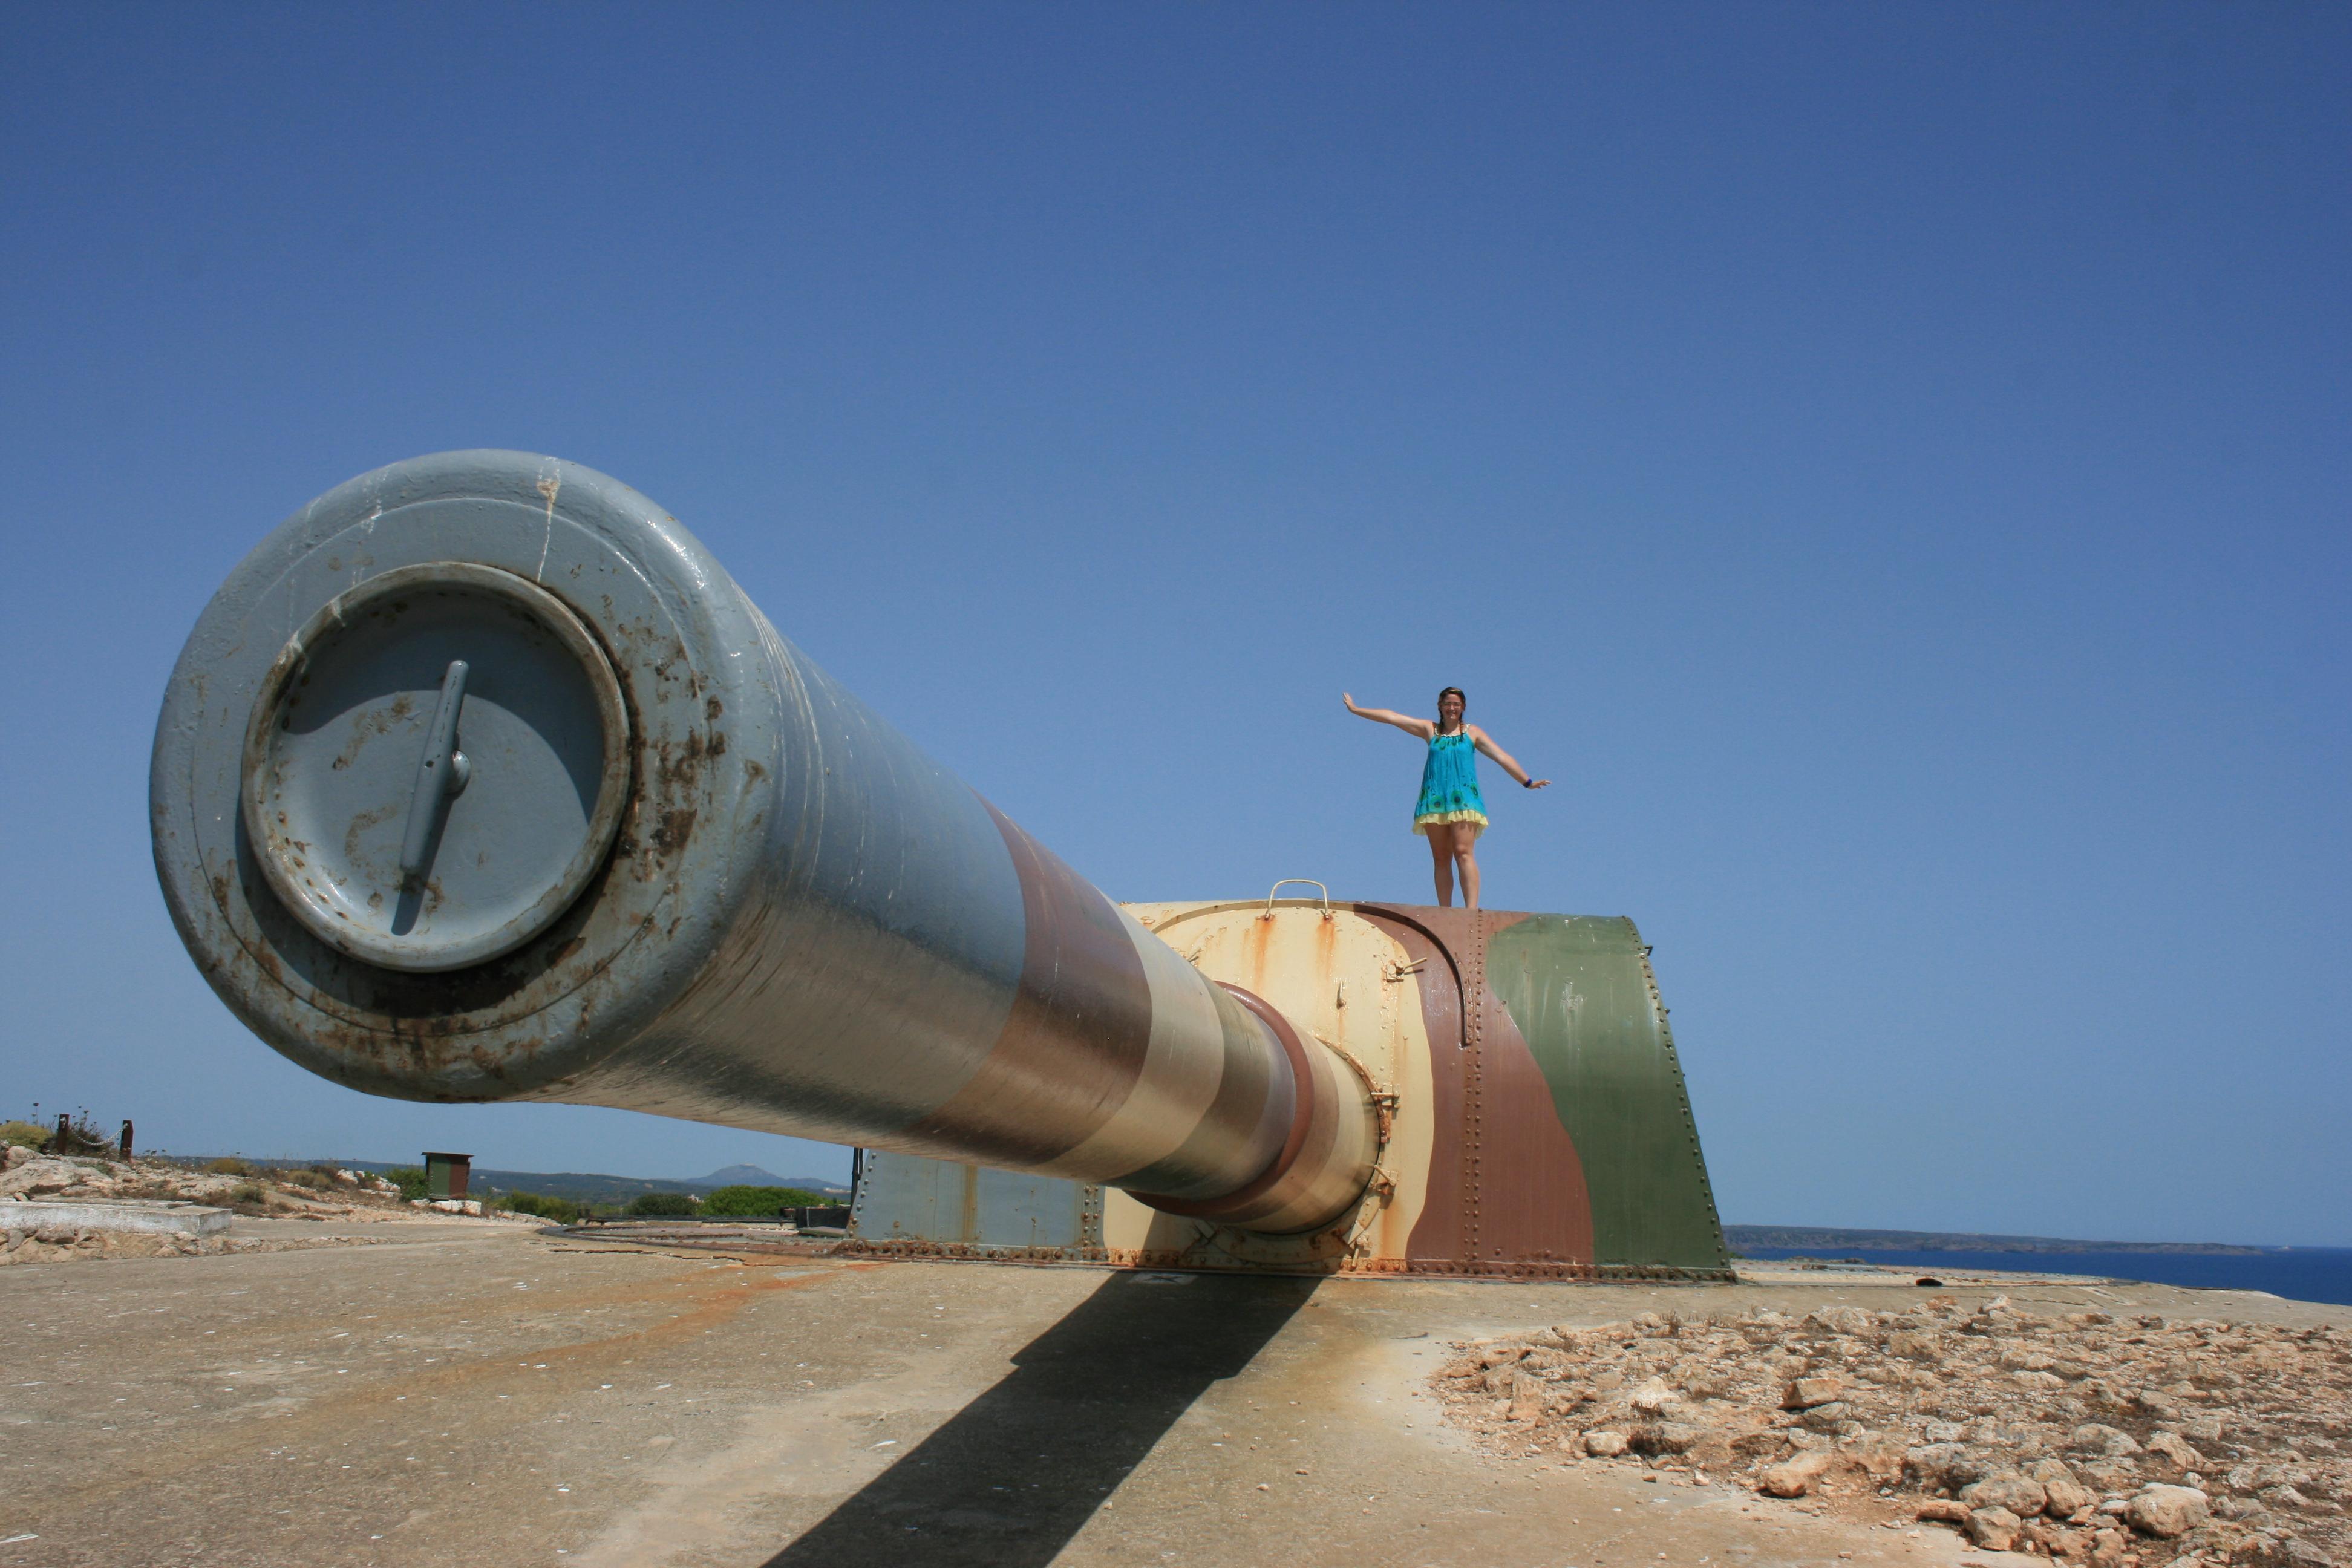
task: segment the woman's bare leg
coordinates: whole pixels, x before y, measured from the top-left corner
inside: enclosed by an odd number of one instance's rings
[[[1437,902],[1440,907],[1451,907],[1454,889],[1454,872],[1453,824],[1430,824],[1425,830],[1432,854]]]
[[[1480,872],[1474,854],[1477,835],[1475,825],[1465,823],[1454,825],[1454,858],[1457,862],[1465,909],[1475,910],[1480,907]]]

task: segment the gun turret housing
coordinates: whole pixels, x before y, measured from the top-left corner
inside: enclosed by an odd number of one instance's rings
[[[1724,1277],[1729,1265],[1648,949],[1629,921],[1328,900],[1116,904],[852,696],[780,635],[688,531],[641,494],[602,474],[545,457],[482,450],[418,458],[352,480],[300,510],[247,555],[204,611],[173,672],[157,731],[150,787],[157,871],[177,931],[212,986],[254,1032],[305,1068],[366,1092],[433,1101],[540,1100],[595,1104],[864,1147],[849,1246],[877,1251],[1080,1258],[1139,1266],[1563,1277]]]

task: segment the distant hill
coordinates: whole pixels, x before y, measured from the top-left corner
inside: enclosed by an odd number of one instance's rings
[[[548,1196],[561,1196],[583,1202],[624,1203],[646,1192],[690,1192],[698,1190],[682,1182],[583,1173],[538,1173],[504,1170],[477,1166],[470,1169],[469,1190],[490,1192],[529,1192]]]
[[[728,1185],[793,1186],[817,1190],[818,1184],[814,1178],[782,1178],[755,1165],[738,1163],[717,1170],[703,1177],[684,1184],[698,1190],[708,1190]]]
[[[1821,1249],[1826,1251],[1873,1251],[1992,1253],[2073,1253],[2098,1252],[2151,1254],[2259,1255],[2267,1249],[2251,1246],[2214,1243],[2165,1243],[2093,1241],[2014,1236],[1766,1226],[1727,1225],[1724,1228],[1727,1243],[1737,1251],[1755,1247]]]
[[[730,1185],[785,1187],[845,1197],[851,1190],[847,1185],[835,1180],[810,1175],[778,1176],[760,1167],[745,1164],[737,1164],[723,1168],[701,1178],[691,1179],[678,1184],[688,1190],[702,1193]]]
[[[780,1177],[756,1166],[742,1163],[725,1167],[704,1177],[681,1180],[639,1178],[593,1173],[546,1173],[507,1170],[476,1165],[471,1168],[469,1188],[478,1192],[526,1192],[593,1203],[624,1203],[646,1192],[683,1192],[704,1194],[727,1185],[787,1186],[832,1196],[848,1196],[849,1187],[836,1181],[811,1176]],[[405,1162],[322,1160],[315,1163],[380,1173]],[[256,1164],[299,1165],[313,1162],[292,1159],[253,1159]],[[185,1156],[183,1163],[203,1163],[209,1156]]]

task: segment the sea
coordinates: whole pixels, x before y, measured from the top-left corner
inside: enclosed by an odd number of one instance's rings
[[[1740,1250],[1759,1261],[1803,1257],[1832,1261],[1858,1259],[1874,1266],[1916,1270],[1924,1277],[1945,1271],[1988,1269],[2087,1275],[2191,1288],[2260,1291],[2305,1301],[2352,1305],[2352,1248],[2323,1247],[2265,1248],[2251,1253],[2160,1253],[2106,1250],[2008,1252],[1917,1251],[1750,1247]]]

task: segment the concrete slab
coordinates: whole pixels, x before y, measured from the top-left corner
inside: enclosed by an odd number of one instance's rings
[[[1747,1564],[1936,1565],[1975,1560],[1948,1532],[1828,1517],[1626,1467],[1479,1454],[1446,1426],[1420,1386],[1452,1339],[1559,1322],[1612,1322],[1650,1309],[1901,1303],[1924,1293],[1907,1284],[1658,1287],[1235,1279],[949,1263],[845,1262],[596,1244],[471,1221],[443,1221],[359,1247],[20,1269],[0,1279],[0,1564],[578,1564],[796,1568],[1096,1565],[1592,1568]],[[2042,1311],[2083,1305],[2299,1322],[2352,1321],[2352,1310],[2153,1286],[2008,1285],[2006,1294]]]
[[[0,1230],[62,1229],[176,1234],[198,1237],[226,1230],[234,1214],[228,1209],[173,1201],[35,1199],[0,1202]]]

